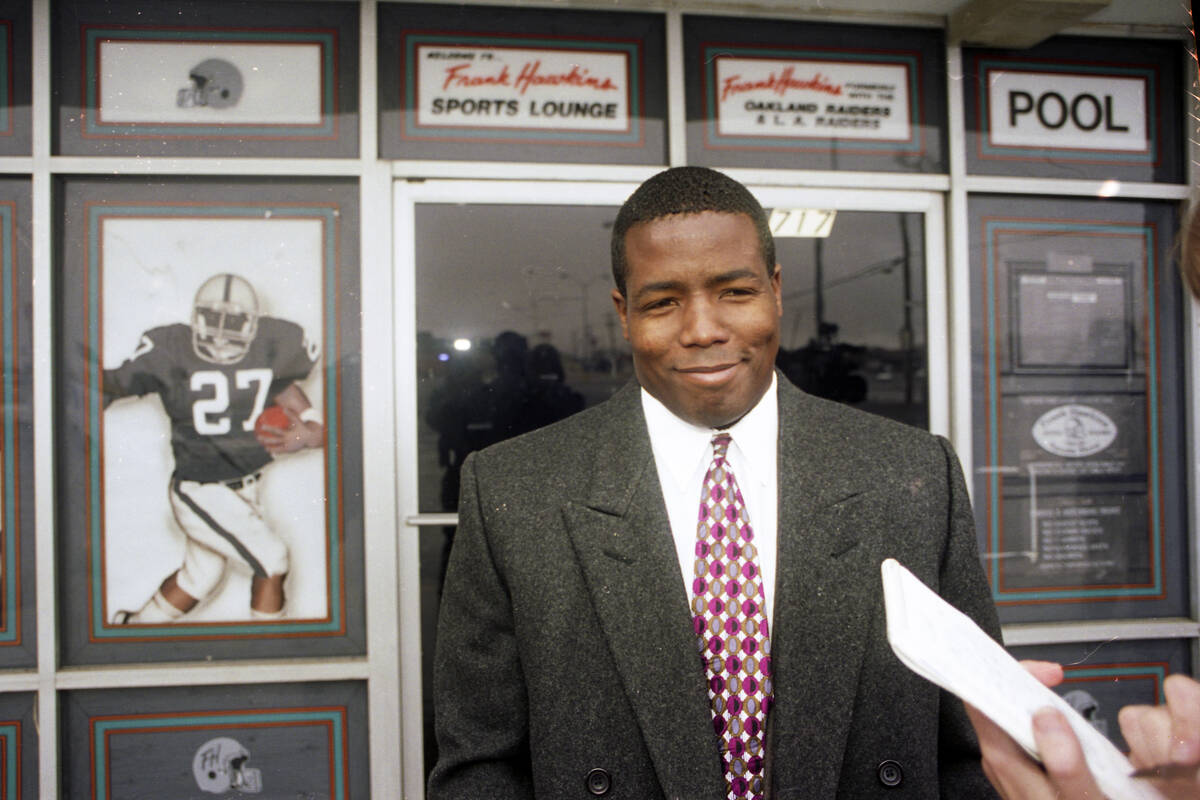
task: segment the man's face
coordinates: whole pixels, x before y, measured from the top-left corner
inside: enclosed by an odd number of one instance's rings
[[[632,226],[625,236],[627,297],[614,290],[612,295],[625,337],[631,345],[635,372],[641,386],[679,417],[701,427],[723,427],[737,421],[755,405],[769,387],[779,343],[779,320],[782,312],[780,274],[777,265],[768,277],[754,223],[746,214],[707,212],[670,216]]]

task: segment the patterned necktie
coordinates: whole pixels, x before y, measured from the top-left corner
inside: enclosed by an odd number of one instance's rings
[[[771,649],[753,531],[739,486],[725,458],[731,438],[727,433],[713,436],[713,459],[705,477],[699,508],[692,607],[694,628],[706,670],[714,730],[720,739],[729,800],[761,800],[764,794],[763,763],[766,721],[772,702]]]

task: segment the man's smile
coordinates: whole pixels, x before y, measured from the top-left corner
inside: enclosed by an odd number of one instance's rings
[[[716,385],[724,383],[731,378],[736,370],[743,362],[739,360],[722,364],[695,366],[677,369],[685,378],[695,384],[708,385]]]
[[[708,373],[719,372],[737,366],[741,361],[740,359],[732,361],[709,365],[700,365],[685,367],[678,367],[677,371],[688,373]]]

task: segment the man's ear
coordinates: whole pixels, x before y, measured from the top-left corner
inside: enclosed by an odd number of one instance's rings
[[[618,289],[614,288],[611,293],[611,297],[613,301],[615,309],[620,321],[622,329],[623,336],[628,342],[629,336],[627,318],[627,300]]]
[[[777,307],[777,316],[782,317],[782,303],[781,280],[782,272],[780,264],[776,263],[772,274],[770,278],[771,285]]]

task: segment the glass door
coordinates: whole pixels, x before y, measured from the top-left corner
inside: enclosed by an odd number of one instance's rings
[[[459,467],[467,454],[602,402],[633,377],[632,363],[611,301],[610,238],[616,211],[637,184],[432,181],[396,184],[397,382],[400,440],[398,489],[405,526],[401,529],[402,620],[421,623],[402,626],[406,796],[420,796],[420,781],[436,759],[429,683],[441,582],[455,530]],[[949,433],[949,381],[941,197],[933,193],[843,191],[751,187],[770,215],[783,277],[784,310],[779,368],[787,378],[809,392],[944,434]]]

